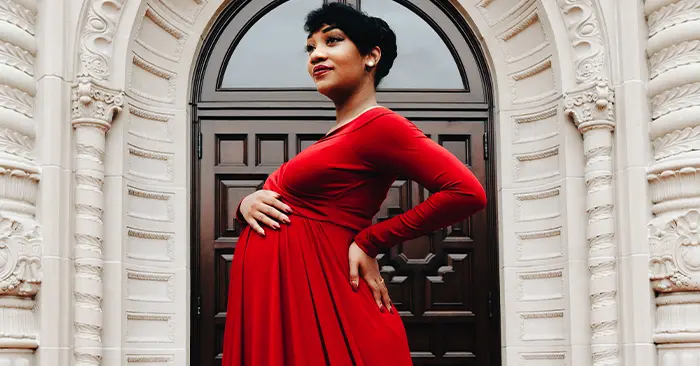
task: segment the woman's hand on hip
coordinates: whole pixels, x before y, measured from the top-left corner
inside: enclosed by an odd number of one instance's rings
[[[380,274],[377,260],[366,254],[354,241],[349,248],[349,252],[350,282],[354,291],[357,291],[359,284],[359,276],[361,275],[371,290],[377,305],[382,312],[387,310],[393,313],[392,303],[389,296],[388,291],[383,279]]]
[[[280,195],[274,191],[264,190],[258,190],[244,198],[240,205],[240,211],[242,216],[249,225],[257,232],[261,235],[266,235],[260,224],[263,224],[274,229],[280,229],[279,221],[285,223],[290,223],[289,217],[282,212],[291,213],[292,211],[290,207],[279,200]]]

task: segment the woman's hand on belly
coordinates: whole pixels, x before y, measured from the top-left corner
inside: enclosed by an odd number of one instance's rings
[[[350,277],[349,275],[351,285],[354,291],[357,291],[359,284],[359,276],[361,275],[371,290],[379,310],[383,312],[387,310],[393,313],[392,303],[389,296],[388,291],[383,279],[380,274],[378,263],[376,259],[366,254],[354,241],[349,248],[348,258],[349,256]]]
[[[281,212],[291,213],[292,211],[290,207],[279,200],[280,195],[274,191],[264,190],[259,190],[245,197],[240,204],[240,211],[242,216],[249,225],[257,232],[261,235],[265,235],[264,229],[260,226],[263,224],[271,228],[276,229],[280,228],[278,221],[285,223],[290,223],[289,217]]]

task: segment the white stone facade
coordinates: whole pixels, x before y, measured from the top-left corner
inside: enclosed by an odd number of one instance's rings
[[[553,365],[700,366],[700,0],[451,0],[481,40],[495,87],[501,306],[503,365]],[[0,0],[0,366],[129,365],[189,366],[190,310],[190,108],[192,69],[209,26],[228,0]]]

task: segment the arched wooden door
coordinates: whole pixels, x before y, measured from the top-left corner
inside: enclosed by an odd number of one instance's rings
[[[468,29],[457,21],[460,17],[442,1],[354,0],[352,4],[371,14],[384,18],[397,34],[399,55],[391,72],[379,88],[380,103],[408,117],[433,139],[445,147],[469,166],[486,187],[491,201],[489,209],[451,227],[398,246],[380,255],[380,263],[394,302],[403,318],[416,365],[473,365],[488,366],[500,364],[497,245],[495,225],[495,180],[488,147],[491,108],[486,68]],[[192,364],[200,366],[220,365],[226,309],[229,270],[240,229],[233,217],[236,206],[242,197],[261,187],[268,174],[326,133],[333,125],[334,111],[331,103],[316,92],[305,66],[303,19],[306,13],[321,4],[323,0],[252,0],[234,1],[220,16],[204,45],[195,76],[192,111],[194,117],[193,142],[193,292]],[[411,208],[428,197],[429,192],[408,179],[399,179],[394,185],[375,220],[383,220]]]

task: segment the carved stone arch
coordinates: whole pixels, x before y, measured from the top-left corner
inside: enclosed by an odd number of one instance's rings
[[[76,309],[76,346],[83,337],[94,342],[75,350],[80,364],[101,364],[103,348],[127,350],[126,362],[187,363],[186,351],[191,317],[196,315],[196,303],[188,293],[191,227],[189,216],[192,183],[189,171],[196,139],[190,132],[191,115],[189,107],[193,67],[202,39],[212,20],[228,3],[222,0],[148,0],[125,2],[114,0],[85,0],[91,4],[107,2],[112,22],[104,22],[113,34],[132,34],[129,38],[105,38],[114,52],[105,67],[120,78],[102,86],[93,78],[75,86],[75,106],[94,120],[85,131],[96,132],[112,128],[105,145],[98,139],[86,144],[92,147],[78,151],[77,159],[105,162],[105,185],[85,173],[84,188],[110,198],[104,206],[79,206],[85,216],[76,217],[76,232],[88,229],[88,222],[104,222],[103,259],[119,266],[91,277],[96,282],[123,283],[124,291],[103,293],[101,298],[77,296]],[[583,174],[582,151],[575,126],[568,121],[562,108],[564,86],[577,85],[570,66],[588,57],[574,53],[569,39],[578,37],[566,27],[564,9],[573,4],[587,8],[598,3],[593,0],[561,0],[558,7],[544,0],[481,0],[477,2],[455,2],[452,14],[463,18],[480,37],[495,82],[497,115],[495,132],[489,138],[492,157],[498,157],[498,219],[500,223],[501,301],[505,304],[501,319],[506,348],[505,365],[516,365],[522,360],[572,359],[569,340],[587,337],[591,320],[579,314],[589,314],[588,292],[571,284],[573,276],[589,276],[588,269],[570,268],[568,262],[588,260],[574,256],[587,241],[569,226],[583,224],[574,220],[572,197],[584,196]],[[102,316],[77,317],[86,299],[102,310]],[[607,361],[610,354],[617,358],[617,344],[610,340],[610,352],[592,355],[595,360]],[[545,282],[551,285],[546,295],[532,291]],[[84,34],[94,32],[85,18],[80,21]],[[121,88],[124,94],[122,111],[112,118],[120,106]],[[114,318],[123,320],[120,325],[102,321]],[[119,340],[117,344],[104,344],[102,339]],[[86,56],[79,50],[77,62]],[[617,334],[616,328],[608,328],[608,333]],[[104,303],[123,304],[114,308]],[[76,241],[76,248],[88,243]]]

